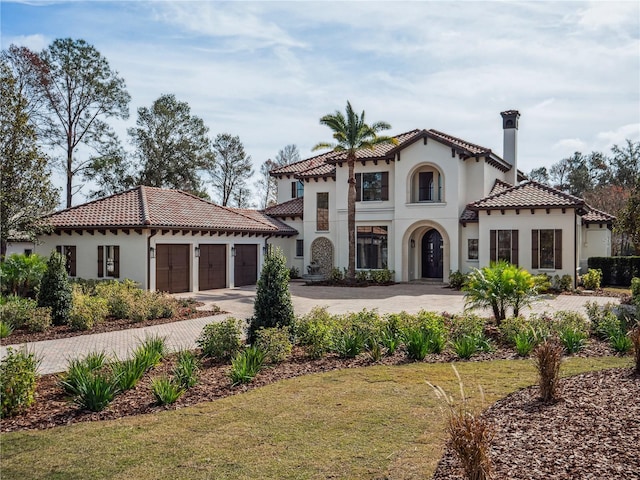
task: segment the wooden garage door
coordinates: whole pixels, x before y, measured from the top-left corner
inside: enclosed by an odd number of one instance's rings
[[[158,244],[156,247],[156,290],[172,293],[179,293],[189,291],[189,286],[190,270],[189,266],[190,250],[190,245],[186,244]]]
[[[199,273],[199,290],[206,290],[222,288],[226,288],[226,245],[204,245],[200,244]]]
[[[235,278],[235,286],[252,285],[257,282],[257,266],[258,260],[257,249],[258,245],[240,245],[236,244],[235,247],[234,272]]]

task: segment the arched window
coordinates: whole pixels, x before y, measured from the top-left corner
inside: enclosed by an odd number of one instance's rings
[[[444,201],[443,192],[443,177],[440,171],[433,166],[422,166],[413,173],[411,181],[411,203],[434,202],[440,202]]]

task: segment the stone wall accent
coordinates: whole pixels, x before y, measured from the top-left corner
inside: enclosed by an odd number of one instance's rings
[[[333,258],[334,250],[332,242],[327,237],[319,237],[314,240],[311,245],[311,260],[320,266],[319,273],[327,275],[331,273],[334,265],[334,260]]]

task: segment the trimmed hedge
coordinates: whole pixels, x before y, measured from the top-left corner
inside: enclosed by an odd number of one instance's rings
[[[590,257],[588,260],[588,269],[600,269],[602,272],[602,285],[614,285],[626,287],[630,285],[632,277],[640,277],[640,256],[625,256],[621,257]]]

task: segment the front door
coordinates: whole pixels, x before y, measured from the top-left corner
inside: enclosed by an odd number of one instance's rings
[[[423,237],[422,242],[422,278],[443,278],[443,241],[440,234],[437,230],[433,229],[427,232]]]

